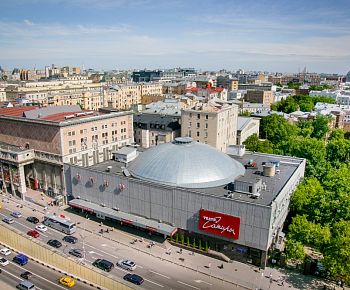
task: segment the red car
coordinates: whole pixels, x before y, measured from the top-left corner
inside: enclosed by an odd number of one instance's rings
[[[37,238],[40,236],[39,232],[35,230],[31,230],[27,232],[28,235],[32,237]]]

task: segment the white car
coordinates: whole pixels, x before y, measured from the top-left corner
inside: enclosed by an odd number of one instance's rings
[[[5,266],[9,264],[9,261],[4,258],[0,258],[0,264],[1,266]]]
[[[40,224],[35,227],[38,231],[42,232],[46,232],[47,231],[47,227],[45,226],[46,225]]]
[[[7,256],[11,254],[11,250],[10,250],[7,248],[3,248],[0,250],[0,254]]]
[[[136,269],[136,263],[132,262],[134,261],[126,260],[121,260],[117,262],[117,266],[118,266],[127,270],[128,270],[132,271]]]

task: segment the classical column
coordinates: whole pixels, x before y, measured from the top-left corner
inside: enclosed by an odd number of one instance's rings
[[[24,167],[23,165],[19,165],[18,169],[19,181],[18,191],[21,193],[21,197],[24,201],[25,198],[25,195],[27,191],[26,188],[26,183],[25,176]]]

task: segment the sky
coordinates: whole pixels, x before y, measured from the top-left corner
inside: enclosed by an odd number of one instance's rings
[[[350,70],[350,0],[344,0],[215,0],[0,0],[0,66],[7,69],[17,68],[42,69],[45,65],[74,66],[106,70],[115,69],[128,69],[190,67],[202,70],[237,69],[277,72],[297,72],[305,67],[309,72],[344,73]]]

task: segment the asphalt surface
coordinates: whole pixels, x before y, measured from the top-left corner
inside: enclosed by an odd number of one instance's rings
[[[152,257],[145,257],[136,251],[120,245],[100,235],[94,233],[90,233],[78,227],[76,234],[72,235],[79,239],[77,244],[71,244],[67,243],[62,240],[65,234],[48,227],[48,231],[40,234],[39,240],[46,244],[49,239],[56,239],[62,242],[63,246],[59,250],[69,255],[69,249],[76,248],[83,250],[85,247],[85,259],[75,258],[78,263],[83,263],[92,264],[97,258],[104,258],[116,264],[119,259],[129,259],[137,263],[137,268],[133,272],[143,277],[145,281],[142,285],[142,288],[154,290],[159,289],[187,289],[204,290],[215,289],[219,290],[224,289],[241,289],[228,283],[210,278],[209,276],[180,267],[174,264],[163,262],[159,259]],[[12,203],[3,204],[0,214],[1,219],[5,216],[9,216],[12,211],[17,210],[21,211],[23,217],[16,219],[14,223],[7,226],[16,228],[25,234],[30,230],[35,228],[35,225],[25,220],[27,216],[36,216],[41,222],[43,215],[39,211],[34,212],[30,209],[25,207],[19,209]],[[129,271],[116,266],[109,274],[122,279],[125,274],[129,273]],[[79,226],[88,227],[89,225],[81,225]]]
[[[59,284],[59,280],[62,274],[44,266],[33,261],[29,260],[28,264],[21,266],[13,262],[12,263],[12,258],[17,254],[13,252],[7,256],[1,256],[9,261],[9,265],[4,266],[0,266],[1,271],[0,276],[0,280],[3,284],[0,284],[1,289],[13,289],[23,280],[20,276],[23,272],[28,271],[34,274],[30,277],[29,281],[35,285],[36,289],[43,290],[50,290],[67,289],[67,288]],[[84,284],[78,281],[77,282],[73,289],[81,290],[96,289]]]

